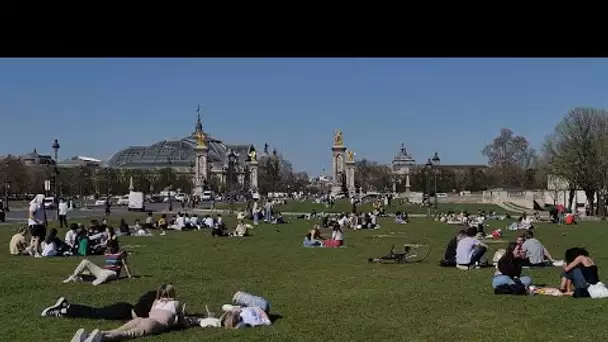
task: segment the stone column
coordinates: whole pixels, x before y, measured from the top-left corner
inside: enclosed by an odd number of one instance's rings
[[[332,170],[333,184],[331,192],[334,194],[341,192],[342,180],[340,175],[345,174],[346,170],[345,153],[346,147],[338,145],[334,145],[332,148],[333,157],[332,155]],[[348,176],[346,173],[347,180],[348,182]]]
[[[258,161],[254,159],[254,160],[249,161],[248,165],[250,172],[249,176],[250,178],[250,188],[253,192],[258,190]]]
[[[346,174],[346,185],[350,194],[354,194],[356,192],[355,183],[355,161],[353,160],[348,160],[345,162]]]
[[[208,166],[207,161],[208,151],[208,147],[204,146],[197,146],[195,150],[196,151],[195,162],[195,180],[194,178],[195,187],[194,194],[200,196],[202,195],[203,191],[203,186],[204,182],[208,180]]]

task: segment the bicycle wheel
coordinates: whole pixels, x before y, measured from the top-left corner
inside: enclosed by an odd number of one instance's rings
[[[412,243],[408,243],[404,244],[405,247],[409,247],[409,250],[405,257],[406,263],[417,263],[422,261],[426,259],[430,255],[431,251],[431,247],[430,243],[426,242],[416,242]]]

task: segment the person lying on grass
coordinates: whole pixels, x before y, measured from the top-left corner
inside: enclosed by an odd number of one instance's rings
[[[98,308],[77,304],[70,304],[66,298],[62,297],[57,300],[54,305],[44,309],[41,314],[42,317],[55,317],[78,318],[100,319],[111,320],[128,320],[139,317],[145,318],[148,317],[149,312],[156,297],[157,290],[153,290],[147,292],[141,296],[135,304],[120,302]]]
[[[456,250],[456,262],[458,268],[468,269],[472,266],[479,267],[481,259],[489,247],[475,238],[477,231],[477,227],[469,227],[466,231],[466,236],[459,241],[458,242]]]
[[[262,297],[239,291],[234,294],[232,304],[226,304],[222,306],[223,313],[220,318],[210,317],[202,319],[198,319],[197,322],[201,327],[224,327],[228,329],[235,329],[262,326],[270,326],[272,323],[269,317],[270,305],[268,301]]]
[[[95,286],[113,280],[118,279],[123,268],[124,268],[128,278],[133,278],[127,261],[127,252],[123,250],[120,250],[117,236],[116,236],[112,227],[107,227],[106,230],[109,237],[106,244],[107,251],[104,256],[105,260],[103,269],[94,264],[90,260],[85,259],[78,265],[73,274],[68,277],[63,283],[75,282],[83,279],[79,276],[85,271],[88,270],[96,279],[91,283]]]
[[[156,298],[153,302],[147,318],[139,317],[133,319],[122,326],[116,329],[108,331],[102,331],[95,329],[89,336],[82,327],[75,334],[72,341],[82,341],[86,335],[86,341],[92,342],[105,341],[118,341],[159,334],[166,332],[175,327],[187,327],[189,325],[184,315],[184,304],[176,299],[175,288],[170,284],[163,284],[157,289]]]
[[[511,242],[506,249],[504,255],[498,260],[497,269],[492,279],[492,287],[495,291],[499,291],[503,288],[509,291],[504,293],[510,293],[511,289],[515,286],[519,287],[523,290],[521,294],[525,294],[525,290],[532,284],[532,279],[527,276],[521,276],[524,259],[514,253],[517,246],[516,242]]]
[[[589,257],[589,253],[583,248],[576,247],[566,250],[565,255],[565,259],[566,263],[563,268],[564,271],[561,276],[560,290],[567,296],[572,296],[576,298],[589,297],[590,295],[588,291],[590,285],[594,285],[599,283],[598,267],[594,263],[593,259]]]

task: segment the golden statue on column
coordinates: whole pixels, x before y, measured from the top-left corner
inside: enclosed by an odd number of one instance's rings
[[[205,140],[206,138],[205,132],[200,131],[196,133],[197,147],[200,148],[205,148],[206,146]]]
[[[343,134],[340,130],[336,130],[334,134],[334,141],[333,145],[336,146],[342,146],[344,145]]]

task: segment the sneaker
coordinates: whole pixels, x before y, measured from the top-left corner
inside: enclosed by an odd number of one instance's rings
[[[55,304],[43,310],[41,314],[42,317],[49,316],[53,316],[58,317],[62,316],[61,311],[61,309],[67,306],[67,301],[64,297],[60,297],[56,302]]]
[[[87,339],[82,342],[101,342],[102,340],[102,335],[99,329],[95,329],[88,337]]]
[[[469,266],[461,265],[456,265],[456,268],[460,270],[469,270]]]
[[[74,342],[85,342],[88,336],[84,329],[80,328],[82,329],[77,330],[75,334],[71,340],[69,341]]]
[[[159,234],[159,235],[163,236],[166,235],[166,232],[164,231]]]
[[[43,258],[43,256],[41,254],[37,253],[36,253],[34,257],[35,258]]]
[[[77,277],[72,275],[70,276],[62,282],[65,283],[63,284],[73,282],[77,282],[79,277]]]

